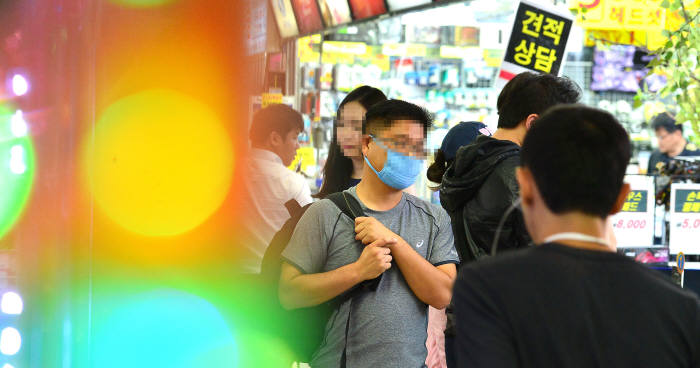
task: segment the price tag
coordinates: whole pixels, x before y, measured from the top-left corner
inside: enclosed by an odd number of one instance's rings
[[[653,177],[634,175],[628,175],[625,180],[629,184],[631,189],[626,199],[620,212],[613,216],[611,219],[618,247],[625,248],[645,248],[653,246],[654,234],[654,186]]]
[[[676,254],[682,252],[686,254],[700,254],[700,184],[683,184],[675,183],[671,185],[671,206],[669,226],[670,226],[670,233],[669,246],[671,254]]]
[[[677,267],[680,274],[683,274],[685,263],[685,256],[681,251],[677,256]]]
[[[262,96],[262,108],[264,108],[270,105],[275,104],[282,104],[283,102],[283,95],[280,93],[263,93]]]

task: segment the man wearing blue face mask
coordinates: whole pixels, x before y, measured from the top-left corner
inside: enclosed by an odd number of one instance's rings
[[[426,357],[427,305],[440,309],[449,303],[458,260],[454,245],[449,218],[444,209],[401,191],[414,183],[422,168],[422,162],[425,158],[425,138],[432,119],[418,106],[402,101],[390,100],[375,105],[367,112],[363,126],[362,151],[365,161],[361,183],[343,193],[357,199],[366,215],[353,221],[327,198],[313,204],[300,220],[288,245],[282,255],[284,260],[280,281],[280,300],[286,308],[303,308],[327,302],[347,293],[363,282],[381,276],[377,289],[352,292],[352,297],[344,300],[328,322],[322,345],[316,351],[311,362],[311,367],[423,367]]]

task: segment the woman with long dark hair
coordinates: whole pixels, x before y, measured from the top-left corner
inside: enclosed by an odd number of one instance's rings
[[[332,193],[342,191],[359,183],[362,174],[363,162],[361,147],[362,121],[367,110],[376,103],[387,100],[385,94],[378,89],[368,86],[361,86],[352,91],[343,99],[338,108],[333,129],[333,137],[330,144],[328,156],[323,169],[323,181],[320,191],[312,197],[321,199]]]
[[[470,144],[480,135],[492,135],[485,124],[478,122],[461,122],[450,129],[444,138],[440,147],[435,154],[434,162],[430,165],[426,173],[429,180],[440,185],[443,177],[449,166],[453,164],[460,147]],[[456,367],[455,334],[451,305],[444,311],[440,311],[430,308],[429,313],[428,338],[427,345],[430,357],[444,357],[447,368]],[[443,364],[429,364],[429,366],[446,366]],[[436,186],[433,190],[439,190],[440,186]]]

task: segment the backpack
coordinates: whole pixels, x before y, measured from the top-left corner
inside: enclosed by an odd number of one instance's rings
[[[264,315],[267,332],[272,336],[276,337],[290,349],[296,361],[310,362],[313,354],[322,343],[327,322],[342,303],[350,299],[359,293],[368,290],[376,290],[381,277],[358,284],[352,289],[325,303],[315,306],[290,310],[284,309],[279,301],[278,292],[282,261],[281,255],[288,244],[298,222],[311,204],[301,207],[294,199],[284,204],[291,216],[273,237],[264,255],[261,270],[261,275],[266,286],[264,287],[271,315]],[[354,196],[339,192],[331,194],[326,198],[331,200],[344,214],[353,220],[357,217],[364,216],[362,208]]]

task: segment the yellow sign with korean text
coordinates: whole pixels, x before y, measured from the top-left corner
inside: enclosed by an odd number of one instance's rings
[[[340,53],[356,55],[362,55],[366,54],[367,50],[367,45],[362,42],[349,42],[331,41],[327,41],[323,43],[323,53]]]
[[[481,48],[477,47],[465,47],[444,45],[440,47],[440,57],[443,58],[468,59],[481,59],[483,56],[483,52]]]
[[[282,104],[283,102],[283,95],[279,93],[263,93],[262,96],[262,108],[264,108],[270,105],[275,104]]]
[[[516,11],[516,15],[504,60],[521,68],[557,75],[565,56],[566,45],[573,22],[573,17],[563,14],[557,9],[541,8],[539,4],[521,1]]]
[[[405,43],[403,44],[387,44],[383,45],[382,50],[382,54],[389,56],[421,57],[425,57],[427,53],[427,49],[426,45],[420,44],[409,44]]]
[[[651,31],[656,30],[660,31],[666,27],[667,10],[661,7],[662,0],[573,0],[569,2],[570,8],[579,10],[583,8],[587,9],[585,13],[579,11],[577,18],[577,24],[587,29],[610,30],[621,30],[625,31],[640,30]]]
[[[303,172],[306,172],[309,167],[316,165],[316,156],[315,151],[313,147],[302,147],[297,150],[295,158],[292,163],[288,168],[291,170],[295,171],[298,169]]]

